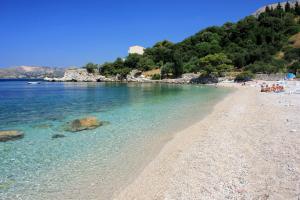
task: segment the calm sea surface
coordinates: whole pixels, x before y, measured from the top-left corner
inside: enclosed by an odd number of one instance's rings
[[[166,142],[171,139],[174,133],[196,122],[208,113],[217,102],[231,91],[212,87],[184,85],[150,84],[92,83],[54,83],[42,82],[38,85],[28,85],[26,81],[0,81],[0,130],[19,130],[25,133],[24,139],[4,143],[0,143],[0,199],[24,199],[28,200],[53,199],[110,199],[113,193],[128,184],[159,151]],[[63,127],[67,122],[87,116],[95,116],[100,120],[110,122],[96,129],[74,133],[66,132]],[[67,137],[56,139],[50,138],[55,134],[63,134]]]

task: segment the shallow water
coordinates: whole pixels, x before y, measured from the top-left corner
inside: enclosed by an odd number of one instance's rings
[[[0,82],[0,130],[22,130],[25,134],[24,139],[4,143],[0,143],[0,199],[109,199],[114,193],[133,179],[138,173],[157,153],[166,142],[171,139],[174,133],[197,121],[208,113],[216,102],[228,94],[229,90],[210,87],[186,85],[153,84],[91,83],[51,83],[43,82],[39,85],[29,85],[21,81],[15,82]],[[64,131],[63,125],[72,120],[86,116],[94,116],[108,123],[94,130],[83,131],[79,133],[71,133]],[[66,138],[51,139],[52,134],[64,134]]]

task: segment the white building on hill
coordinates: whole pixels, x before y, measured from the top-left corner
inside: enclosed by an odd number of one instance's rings
[[[130,47],[129,48],[128,53],[131,54],[136,54],[143,55],[144,53],[145,48],[141,46],[132,46]]]

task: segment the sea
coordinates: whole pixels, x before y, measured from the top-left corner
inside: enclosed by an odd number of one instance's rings
[[[10,200],[73,199],[109,199],[136,178],[146,165],[156,156],[166,143],[172,139],[176,133],[199,121],[211,112],[214,106],[232,90],[212,86],[139,83],[56,83],[37,80],[41,84],[28,84],[28,80],[14,80],[6,79],[0,81],[0,130],[17,130],[24,133],[24,138],[14,141],[0,142],[0,199]],[[65,127],[73,120],[92,116],[104,122],[102,126],[95,129],[78,132],[68,132]],[[54,134],[62,134],[66,137],[53,139]]]

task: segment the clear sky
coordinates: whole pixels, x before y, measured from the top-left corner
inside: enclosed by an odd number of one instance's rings
[[[118,57],[127,56],[128,46],[137,45],[148,47],[159,41],[167,39],[173,42],[178,42],[206,27],[213,25],[220,25],[228,21],[236,21],[252,13],[257,9],[265,4],[274,3],[274,0],[149,0],[26,0],[0,0],[0,67],[23,65],[48,66],[66,67],[71,66],[81,66],[88,62],[102,63],[106,61],[111,61]]]

